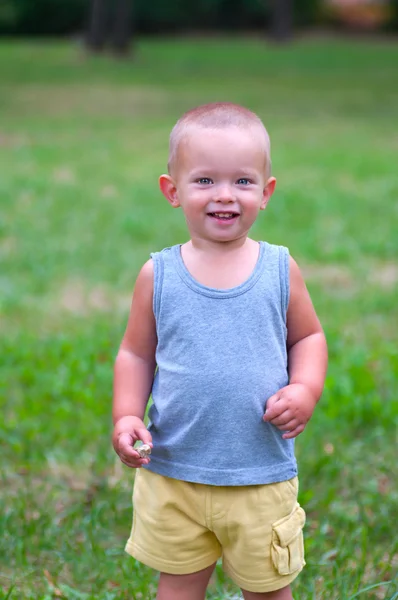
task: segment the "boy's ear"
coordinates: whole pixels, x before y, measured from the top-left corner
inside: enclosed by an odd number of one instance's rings
[[[180,206],[177,195],[177,189],[174,181],[170,175],[163,174],[159,178],[159,186],[161,191],[173,208],[176,208]]]
[[[274,177],[270,177],[267,181],[263,191],[263,196],[260,208],[263,210],[265,209],[271,197],[274,192],[276,184],[276,180]]]

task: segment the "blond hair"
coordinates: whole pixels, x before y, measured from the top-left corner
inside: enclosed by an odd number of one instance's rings
[[[223,103],[211,103],[199,106],[188,111],[182,115],[173,128],[170,135],[169,146],[168,169],[170,175],[178,161],[178,153],[179,147],[184,138],[195,128],[212,129],[221,129],[230,127],[243,128],[257,128],[262,134],[264,138],[264,150],[266,165],[266,176],[269,177],[271,172],[270,139],[267,131],[261,119],[252,111],[240,105],[232,103]]]

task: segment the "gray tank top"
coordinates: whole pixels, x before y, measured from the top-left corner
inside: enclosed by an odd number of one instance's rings
[[[202,285],[192,277],[183,263],[180,244],[152,254],[154,269],[154,296],[153,303],[158,339],[156,355],[157,367],[152,390],[152,404],[149,411],[149,429],[153,438],[153,449],[150,464],[145,468],[162,475],[180,480],[222,486],[250,485],[284,481],[297,475],[297,466],[294,454],[294,440],[283,440],[281,431],[262,420],[267,399],[288,382],[286,338],[286,316],[289,297],[289,254],[286,248],[260,242],[259,258],[253,272],[245,282],[231,289],[216,289]]]

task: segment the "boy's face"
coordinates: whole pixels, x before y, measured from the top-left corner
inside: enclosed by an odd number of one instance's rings
[[[275,187],[275,178],[266,178],[266,163],[265,144],[260,132],[254,128],[245,130],[233,127],[225,129],[213,130],[198,128],[184,139],[180,145],[176,167],[171,176],[161,176],[160,181],[161,190],[174,207],[180,206],[184,212],[191,237],[220,242],[226,242],[236,240],[247,235],[260,210],[264,209]]]

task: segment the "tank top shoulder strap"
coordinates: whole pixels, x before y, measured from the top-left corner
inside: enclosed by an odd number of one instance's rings
[[[264,249],[264,276],[262,279],[263,285],[276,287],[276,291],[280,295],[281,308],[282,314],[286,317],[289,302],[290,288],[289,255],[289,251],[287,247],[270,244],[266,242],[261,242]]]
[[[173,247],[167,247],[158,252],[154,252],[150,254],[153,261],[154,273],[154,282],[153,305],[153,309],[155,318],[159,315],[160,311],[162,291],[164,279],[172,267],[172,253]]]

